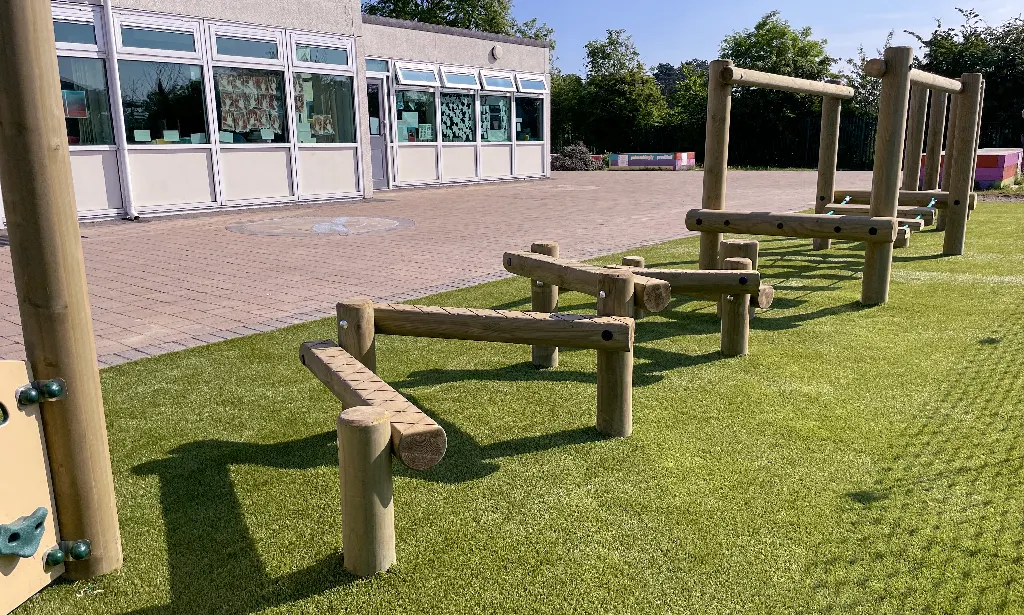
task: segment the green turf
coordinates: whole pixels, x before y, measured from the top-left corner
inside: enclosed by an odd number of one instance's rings
[[[449,436],[449,453],[440,465],[422,474],[394,466],[398,568],[370,580],[353,579],[342,568],[334,422],[340,406],[297,361],[299,342],[333,336],[331,319],[104,369],[102,374],[125,552],[124,570],[90,582],[57,584],[29,602],[17,615],[72,613],[487,613],[990,612],[1019,609],[1024,602],[1024,334],[1024,206],[982,202],[971,221],[967,255],[940,259],[940,233],[914,234],[911,247],[897,252],[889,304],[869,310],[858,307],[863,247],[844,243],[825,253],[810,252],[807,241],[764,239],[760,271],[777,287],[775,306],[753,320],[749,357],[723,360],[718,353],[718,322],[709,303],[674,301],[670,309],[637,324],[633,437],[610,441],[595,433],[595,354],[563,350],[560,368],[544,372],[530,367],[528,347],[387,337],[378,340],[380,375],[442,423]],[[422,303],[520,309],[528,307],[528,282],[512,279],[430,297]],[[694,268],[697,242],[687,239],[635,251],[652,266]],[[561,305],[568,310],[593,310],[591,298],[566,292]]]

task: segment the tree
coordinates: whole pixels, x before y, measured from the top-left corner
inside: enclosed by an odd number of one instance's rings
[[[841,79],[844,84],[854,89],[854,97],[850,100],[843,103],[843,113],[851,113],[867,117],[877,117],[879,99],[881,88],[881,80],[867,75],[864,71],[865,64],[869,59],[865,52],[863,45],[858,47],[858,57],[846,59],[846,71],[842,73]],[[890,30],[881,49],[876,50],[876,57],[882,57],[885,51],[891,44],[894,32]]]
[[[511,13],[512,0],[363,0],[362,11],[369,14],[428,23],[501,34],[511,35],[515,32],[516,22]]]
[[[633,72],[644,72],[645,68],[630,35],[629,36],[624,29],[606,30],[606,38],[602,40],[592,40],[585,44],[587,77],[614,75],[621,75]]]
[[[516,23],[513,29],[513,34],[516,36],[538,40],[547,41],[549,46],[549,69],[552,74],[558,73],[558,69],[555,65],[557,58],[555,51],[556,43],[554,36],[554,29],[546,23],[539,22],[537,18],[532,18],[521,23]]]

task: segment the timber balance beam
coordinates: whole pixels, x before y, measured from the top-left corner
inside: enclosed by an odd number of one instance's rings
[[[928,207],[930,203],[932,208],[941,210],[948,208],[949,196],[949,191],[931,190],[918,191],[900,190],[898,202],[900,207]],[[847,190],[835,189],[833,201],[838,204],[869,205],[871,200],[871,190]],[[976,209],[977,193],[971,191],[968,206],[971,210]]]
[[[702,232],[746,234],[804,238],[842,239],[872,243],[891,244],[896,238],[897,226],[894,218],[858,216],[842,216],[815,214],[777,214],[766,212],[736,212],[695,209],[687,212],[685,222],[689,230]]]
[[[930,226],[934,224],[937,212],[936,208],[926,207],[899,207],[897,210],[897,221],[899,225],[903,225],[907,222],[916,222],[921,223],[921,226]],[[830,205],[825,208],[827,212],[832,212],[837,215],[865,216],[869,215],[870,210],[868,205]],[[923,230],[923,228],[912,228],[916,231]]]

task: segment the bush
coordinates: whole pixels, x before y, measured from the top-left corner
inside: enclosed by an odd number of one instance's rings
[[[560,153],[553,156],[551,167],[553,171],[593,171],[602,170],[604,166],[601,162],[593,159],[589,150],[581,141],[575,144],[565,146]]]

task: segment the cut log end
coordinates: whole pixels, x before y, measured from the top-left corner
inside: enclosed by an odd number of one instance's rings
[[[439,463],[446,453],[447,445],[447,436],[443,429],[436,425],[431,425],[420,428],[406,428],[400,439],[394,439],[393,433],[394,453],[407,467],[416,470],[426,470]]]
[[[643,287],[641,296],[642,300],[640,307],[646,312],[659,312],[667,308],[671,300],[672,289],[669,282],[661,280],[650,279],[642,285]]]
[[[761,285],[757,294],[751,295],[751,306],[761,309],[767,309],[772,305],[774,297],[774,290],[773,286],[767,285]]]

